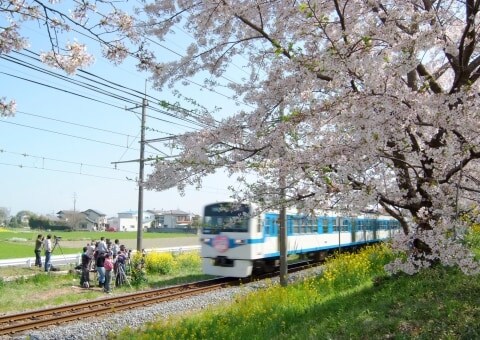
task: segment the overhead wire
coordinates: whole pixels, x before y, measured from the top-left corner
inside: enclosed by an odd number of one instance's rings
[[[100,94],[126,102],[132,105],[140,105],[140,101],[145,95],[138,91],[98,76],[90,72],[80,70],[79,72],[100,79],[103,83],[81,75],[76,75],[79,77],[94,83],[94,84],[79,81],[75,79],[32,64],[14,57],[8,56],[0,56],[3,59],[34,70],[78,86],[95,92],[95,94]],[[186,118],[172,112],[149,106],[151,110],[158,112],[170,117],[201,127],[206,127],[206,125],[194,120]],[[187,115],[194,116],[186,109],[180,108],[176,105],[168,104],[169,107],[181,112],[182,115]],[[64,90],[57,87],[52,88],[73,94],[90,100],[99,101],[91,96],[82,95]],[[34,59],[35,61],[40,62],[38,58],[34,58],[24,53],[16,52],[16,53],[25,57]],[[192,127],[179,124],[175,122],[167,120],[161,120],[167,123],[182,126],[188,128]],[[117,105],[101,101],[100,102],[117,108],[126,109]],[[53,86],[44,83],[32,81],[39,85],[50,87]],[[161,100],[150,95],[146,96],[158,102],[162,102]],[[124,94],[123,96],[113,92],[112,86],[116,87],[115,90]],[[96,85],[104,86],[110,89],[108,91]],[[138,101],[124,96],[128,95],[138,99]],[[14,75],[3,73],[13,77],[19,77]],[[22,80],[31,81],[22,77]],[[36,52],[28,51],[33,54]]]
[[[25,153],[14,152],[3,149],[0,149],[0,154],[4,153],[25,157],[27,157],[44,160],[64,163],[77,165],[82,166],[86,166],[90,167],[97,168],[112,170],[136,174],[138,172],[134,171],[133,171],[118,169],[112,166],[110,167],[105,166],[101,165],[96,165],[87,163],[77,162],[70,161],[53,158],[51,158],[43,156],[38,156]]]
[[[105,90],[87,83],[76,80],[36,66],[29,65],[17,58],[9,58],[8,60],[42,73],[49,75],[87,89],[92,90],[116,99],[135,104],[135,100]],[[5,72],[0,72],[6,75],[37,84],[78,96],[118,108],[124,109],[120,106],[70,91],[64,89],[10,74]],[[84,73],[95,78],[104,80],[106,83],[95,82],[102,86],[110,86],[113,84],[122,91],[126,90],[125,94],[139,98],[146,95],[140,92],[110,81],[83,70],[78,71]],[[31,126],[19,124],[14,124],[21,126],[81,139],[125,148],[115,144],[96,140],[89,138],[85,138],[50,130],[37,128]],[[169,112],[155,107],[148,107],[152,110],[169,116],[176,119],[181,119],[186,122],[191,123],[197,123]],[[186,80],[191,83],[232,100],[236,103],[242,103],[237,100],[227,96],[203,85],[197,83],[191,80]],[[169,107],[181,112],[186,115],[192,115],[192,111],[167,103]],[[154,119],[172,124],[173,122],[168,121],[154,116],[148,115],[148,117]],[[166,47],[152,40],[151,41],[165,49]],[[80,76],[82,78],[86,79],[95,83],[91,78]],[[149,96],[149,98],[161,102],[159,99]],[[23,53],[19,53],[26,57],[33,58]],[[186,125],[178,124],[187,128],[192,128]],[[228,82],[233,80],[225,78]],[[170,50],[178,55],[180,54]],[[75,125],[74,122],[69,124]],[[39,55],[30,51],[31,53]],[[134,93],[128,92],[133,91]]]
[[[124,149],[124,148],[136,151],[139,151],[139,149],[133,148],[129,148],[122,145],[112,143],[108,142],[85,137],[77,136],[62,132],[46,129],[27,125],[13,122],[5,120],[0,120],[0,123],[9,124],[28,128],[40,131],[48,132],[51,133],[66,136],[72,138],[98,143],[111,146],[118,147]],[[154,156],[156,154],[150,153]]]
[[[91,177],[105,179],[120,181],[133,182],[133,180],[126,178],[123,179],[104,176],[95,175],[91,174],[87,174],[79,172],[55,169],[45,168],[39,167],[20,164],[16,164],[6,163],[0,162],[0,165],[16,167],[21,168],[27,168],[40,170],[58,172],[72,174]]]
[[[17,109],[16,114],[21,114],[39,118],[49,120],[66,124],[95,130],[108,133],[115,134],[127,137],[135,137],[135,136],[110,130],[85,125],[66,121],[37,114],[29,113],[22,111],[18,110]]]

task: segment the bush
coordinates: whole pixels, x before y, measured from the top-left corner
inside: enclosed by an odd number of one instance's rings
[[[186,252],[178,254],[174,257],[177,264],[178,269],[190,270],[194,270],[200,267],[201,265],[201,259],[198,252]]]
[[[364,248],[356,254],[348,253],[343,253],[337,254],[333,257],[327,260],[323,274],[320,280],[322,284],[324,284],[334,290],[348,289],[367,282],[376,276],[385,275],[384,266],[393,259],[393,253],[388,245],[383,243]]]
[[[170,274],[174,272],[176,268],[176,263],[172,254],[168,253],[148,253],[145,257],[145,269],[147,273],[152,274]]]

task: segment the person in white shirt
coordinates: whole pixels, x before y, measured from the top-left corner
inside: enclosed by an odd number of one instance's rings
[[[112,249],[112,253],[114,261],[116,259],[118,252],[119,254],[120,248],[119,239],[115,239]]]
[[[108,250],[106,242],[104,237],[102,236],[100,240],[97,245],[96,250],[99,253],[107,253]]]
[[[45,256],[45,272],[49,272],[51,268],[51,257],[52,249],[51,234],[48,234],[44,241],[43,248],[44,246]]]

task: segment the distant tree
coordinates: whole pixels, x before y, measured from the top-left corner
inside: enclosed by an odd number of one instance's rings
[[[18,219],[15,217],[11,217],[8,223],[8,227],[13,229],[16,228],[20,228],[22,227],[21,223],[19,223]]]
[[[51,221],[48,219],[42,216],[32,216],[29,220],[29,225],[31,229],[40,229],[45,230],[50,229],[51,225]]]
[[[0,207],[0,226],[4,226],[7,225],[10,214],[10,210],[4,207]]]

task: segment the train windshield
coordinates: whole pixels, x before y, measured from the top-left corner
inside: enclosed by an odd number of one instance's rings
[[[220,203],[205,206],[203,224],[203,233],[208,234],[217,234],[222,231],[227,232],[248,232],[250,207],[248,205],[244,204]]]

